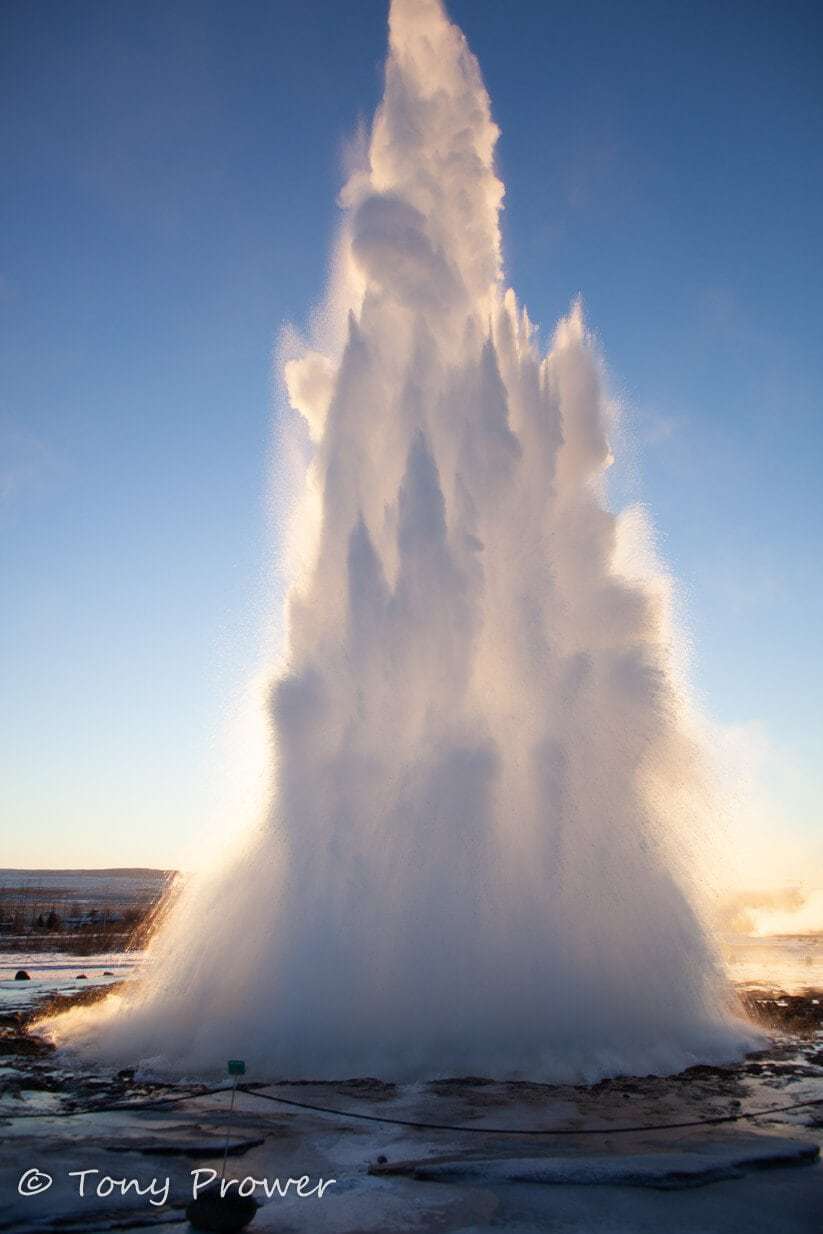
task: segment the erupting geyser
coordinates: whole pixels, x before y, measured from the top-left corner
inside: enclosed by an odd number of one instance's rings
[[[499,217],[503,192],[492,158],[498,134],[477,63],[438,0],[392,0],[384,96],[356,169],[343,190],[344,215],[323,338],[290,359],[284,370],[291,406],[305,418],[313,452],[298,524],[315,529],[288,601],[288,646],[270,701],[276,767],[269,814],[234,867],[188,891],[152,946],[148,972],[128,999],[75,1030],[117,1056],[163,1058],[190,1071],[241,1052],[267,1076],[488,1074],[591,1079],[613,1072],[663,1072],[740,1053],[746,1033],[732,1016],[711,940],[700,918],[687,857],[698,755],[672,660],[664,580],[630,570],[629,538],[642,532],[637,516],[609,513],[602,494],[610,416],[597,355],[578,306],[557,326],[548,354],[502,275]]]

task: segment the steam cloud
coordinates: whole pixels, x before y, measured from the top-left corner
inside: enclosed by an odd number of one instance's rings
[[[598,355],[577,304],[557,326],[547,355],[502,273],[499,213],[504,192],[493,161],[498,132],[477,63],[438,0],[392,0],[385,88],[364,155],[342,192],[344,215],[322,333],[284,367],[290,403],[305,420],[313,453],[298,519],[301,569],[289,595],[287,660],[269,695],[276,764],[270,814],[237,864],[188,891],[153,945],[148,974],[125,1003],[75,1031],[114,1055],[160,1058],[190,1070],[241,1053],[266,1075],[415,1077],[465,1072],[590,1080],[613,1072],[670,1072],[695,1062],[731,1058],[745,1045],[690,881],[688,853],[700,759],[673,664],[664,577],[636,569],[639,516],[611,514],[602,499],[610,417]]]
[[[779,888],[744,890],[727,897],[721,907],[720,918],[723,928],[729,933],[743,935],[780,932],[815,935],[821,933],[821,911],[823,907],[823,891],[816,889],[808,891],[798,885]]]

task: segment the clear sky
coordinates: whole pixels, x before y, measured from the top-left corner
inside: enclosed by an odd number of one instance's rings
[[[386,31],[384,0],[6,1],[0,13],[2,192],[0,247],[0,648],[2,865],[176,864],[189,859],[213,804],[225,717],[255,662],[272,603],[271,439],[278,395],[271,364],[283,322],[304,324],[324,285],[346,139],[379,100]],[[550,3],[546,0],[453,0],[449,7],[480,60],[502,132],[498,161],[507,189],[504,229],[508,279],[546,331],[580,291],[626,411],[619,496],[650,505],[692,640],[694,683],[709,715],[756,754],[767,809],[778,822],[782,854],[820,852],[823,584],[820,570],[823,353],[820,204],[823,199],[823,11],[816,2]]]

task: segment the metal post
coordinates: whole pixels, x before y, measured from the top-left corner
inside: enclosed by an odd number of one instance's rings
[[[222,1183],[224,1179],[228,1152],[231,1122],[233,1116],[237,1085],[237,1078],[235,1075],[233,1084],[231,1100],[226,1127],[226,1133],[222,1166],[220,1178]]]
[[[222,1183],[225,1177],[231,1125],[234,1113],[238,1077],[245,1074],[245,1061],[233,1059],[228,1061],[227,1067],[228,1073],[233,1079],[232,1095],[227,1120],[223,1160],[220,1178]]]

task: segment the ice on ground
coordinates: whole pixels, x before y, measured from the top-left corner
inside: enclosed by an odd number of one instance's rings
[[[505,1158],[461,1158],[416,1161],[376,1167],[372,1172],[386,1176],[401,1174],[421,1180],[462,1182],[597,1185],[621,1185],[672,1189],[698,1185],[741,1176],[748,1170],[811,1163],[820,1158],[818,1143],[766,1136],[725,1143],[708,1143],[677,1152],[668,1151],[640,1155],[532,1156]]]

